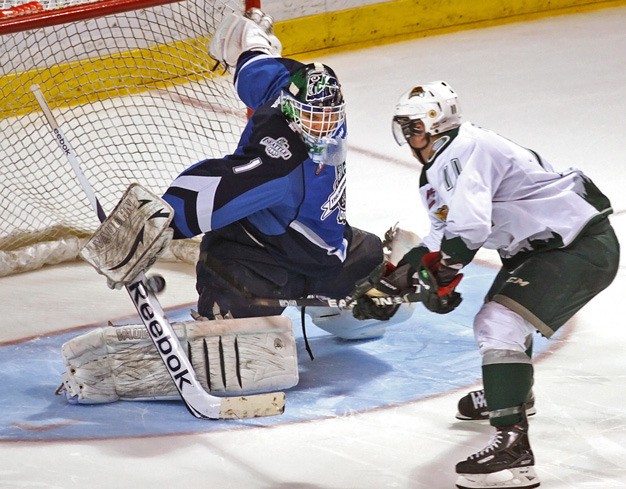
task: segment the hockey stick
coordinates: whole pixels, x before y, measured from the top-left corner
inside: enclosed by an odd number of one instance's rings
[[[336,307],[342,309],[352,309],[356,303],[356,299],[352,297],[348,296],[342,299],[335,299],[318,296],[295,299],[280,299],[256,297],[250,297],[248,298],[252,304],[260,306],[275,307]],[[386,306],[398,304],[421,302],[419,294],[414,292],[400,296],[370,297],[375,304],[379,306]]]
[[[181,397],[190,413],[198,418],[209,419],[237,419],[281,414],[284,410],[285,394],[280,392],[239,397],[215,397],[206,392],[198,380],[192,365],[184,351],[156,296],[146,285],[146,276],[142,273],[126,287],[132,301]],[[83,172],[76,155],[67,138],[60,128],[39,86],[34,84],[31,89],[45,116],[57,143],[64,153],[90,203],[102,222],[106,217],[92,187]]]

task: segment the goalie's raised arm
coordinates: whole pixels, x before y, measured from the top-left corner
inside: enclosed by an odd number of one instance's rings
[[[211,57],[228,68],[234,69],[241,54],[247,51],[257,51],[273,56],[280,56],[282,49],[281,41],[274,35],[272,17],[255,8],[251,8],[244,15],[234,12],[226,16],[219,26],[209,42],[209,53]]]

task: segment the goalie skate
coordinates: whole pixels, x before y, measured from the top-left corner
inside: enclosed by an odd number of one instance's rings
[[[385,255],[387,261],[395,266],[409,250],[417,246],[422,242],[422,239],[416,234],[398,227],[398,223],[397,223],[386,231],[382,244]]]
[[[460,420],[489,420],[489,412],[485,396],[484,389],[479,390],[471,391],[460,399],[458,403],[458,411],[455,417]],[[535,399],[532,390],[526,402],[526,413],[528,417],[536,414]]]

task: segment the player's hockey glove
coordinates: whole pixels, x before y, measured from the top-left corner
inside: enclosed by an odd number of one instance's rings
[[[373,299],[378,297],[401,296],[414,291],[415,276],[415,270],[407,264],[397,268],[385,262],[380,265],[365,279],[357,284],[353,297],[356,302],[352,311],[355,318],[360,320],[373,319],[384,321],[389,320],[396,312],[401,304],[385,305],[378,305]]]
[[[420,267],[418,271],[418,278],[420,286],[420,294],[421,300],[425,307],[434,313],[444,314],[452,311],[461,303],[462,299],[460,293],[456,292],[455,289],[463,277],[463,274],[459,274],[457,269],[444,265],[441,260],[441,254],[438,252],[430,252],[422,258]]]

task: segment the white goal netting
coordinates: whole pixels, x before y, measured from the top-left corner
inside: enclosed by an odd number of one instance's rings
[[[63,153],[57,145],[30,89],[33,84],[39,85],[78,158],[105,211],[112,209],[130,183],[139,182],[157,193],[162,193],[176,176],[189,165],[208,157],[218,157],[234,150],[246,120],[246,110],[236,96],[230,77],[213,71],[215,63],[207,54],[207,42],[222,17],[233,10],[244,10],[244,2],[225,0],[191,0],[165,4],[169,0],[101,0],[89,3],[93,18],[74,20],[86,3],[68,2],[43,2],[25,15],[0,16],[0,277],[76,258],[81,242],[100,224]],[[67,22],[47,27],[51,17],[68,11]],[[18,4],[0,0],[0,12]]]

